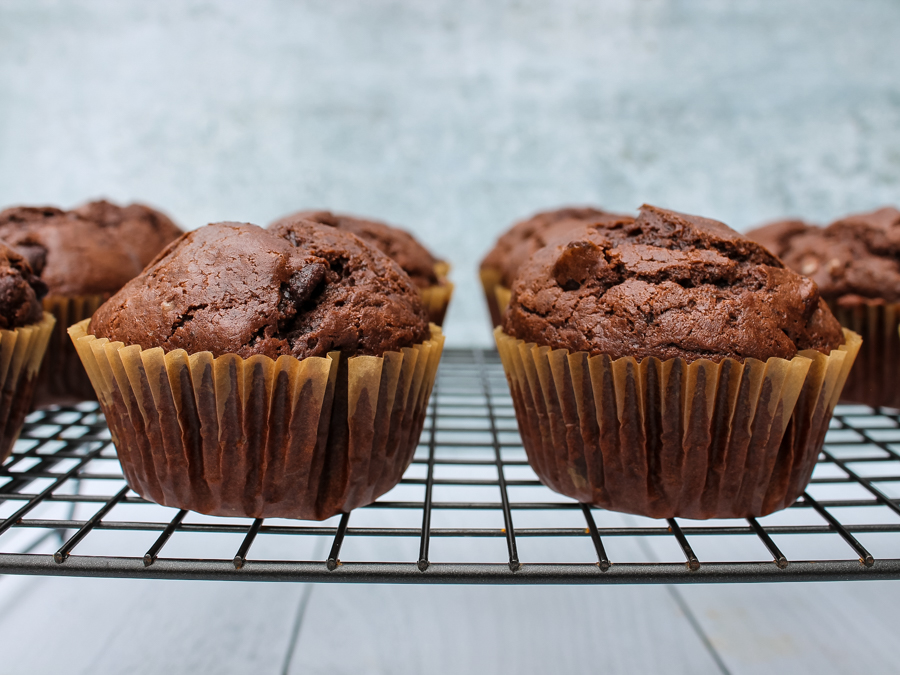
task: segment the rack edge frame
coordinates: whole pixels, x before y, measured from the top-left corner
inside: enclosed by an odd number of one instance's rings
[[[792,561],[787,568],[781,569],[773,562],[740,563],[716,562],[703,563],[699,569],[691,570],[686,563],[631,563],[613,564],[605,571],[596,564],[521,564],[515,572],[506,563],[432,563],[423,571],[414,563],[341,563],[333,570],[329,570],[325,562],[247,561],[238,570],[232,560],[159,559],[147,567],[142,558],[120,557],[70,556],[62,563],[56,563],[51,555],[0,553],[0,574],[104,578],[335,583],[546,585],[570,584],[591,585],[616,584],[650,584],[812,582],[900,579],[900,559],[882,559],[867,567],[859,560]]]

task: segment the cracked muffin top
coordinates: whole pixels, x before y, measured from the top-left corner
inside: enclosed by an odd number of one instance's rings
[[[258,353],[275,359],[284,354],[302,358],[340,351],[347,355],[380,355],[422,342],[431,336],[416,287],[394,261],[351,234],[312,222],[296,221],[282,238],[253,224],[214,223],[185,234],[161,253],[155,261],[98,309],[90,323],[90,333],[129,345],[138,344],[143,348],[184,349],[190,353],[209,351],[215,356],[231,353],[247,358]]]
[[[568,207],[539,213],[515,224],[500,237],[494,247],[481,262],[481,269],[495,269],[501,272],[501,284],[510,289],[518,271],[533,254],[552,240],[578,228],[588,222],[597,221],[611,224],[621,221],[634,221],[631,216],[611,213],[591,207]]]
[[[761,243],[780,256],[787,266],[813,279],[818,285],[823,298],[834,305],[844,306],[876,302],[900,302],[900,211],[890,206],[871,212],[849,215],[823,228],[792,221],[774,223],[748,232],[747,236]]]
[[[284,231],[296,220],[312,221],[354,234],[370,245],[375,247],[398,263],[417,287],[424,288],[441,284],[442,280],[437,275],[435,269],[438,260],[407,231],[382,222],[323,211],[301,211],[282,218],[270,224],[269,229],[276,231]]]
[[[181,234],[181,230],[166,216],[146,206],[134,204],[123,207],[104,201],[90,202],[69,212],[53,207],[13,207],[0,212],[0,237],[19,250],[28,260],[34,270],[46,284],[51,295],[102,295],[114,293],[143,269],[159,251]]]
[[[787,268],[769,251],[719,222],[644,205],[637,220],[611,224],[591,223],[550,243],[531,257],[516,279],[503,329],[513,337],[558,349],[608,355],[614,359],[622,357],[698,360],[792,358],[799,350],[812,349],[827,353],[844,342],[840,326],[820,297],[815,283]]]
[[[40,300],[47,292],[46,286],[34,273],[26,258],[0,240],[0,329],[10,330],[23,326],[40,322],[43,316],[43,310]]]

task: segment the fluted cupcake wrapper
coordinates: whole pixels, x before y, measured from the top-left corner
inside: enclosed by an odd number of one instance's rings
[[[509,307],[511,298],[511,291],[512,290],[501,284],[499,284],[495,287],[494,292],[499,313],[501,320],[505,315]]]
[[[87,333],[88,319],[68,330],[96,390],[129,485],[142,496],[160,504],[213,515],[321,519],[370,503],[397,484],[411,461],[420,436],[443,345],[442,331],[432,324],[430,340],[381,357],[361,356],[343,359],[338,352],[302,359],[282,355],[276,360],[260,355],[245,359],[233,354],[214,358],[210,352],[164,351],[100,339]]]
[[[529,462],[545,485],[579,501],[612,510],[658,518],[681,517],[697,519],[762,516],[792,504],[808,485],[834,408],[862,340],[856,333],[844,330],[845,344],[828,355],[806,350],[791,359],[699,361],[621,358],[615,359],[541,347],[512,338],[497,327],[495,337],[511,391],[519,428]]]
[[[448,263],[441,261],[434,265],[436,275],[441,283],[424,288],[419,288],[419,294],[427,313],[430,322],[442,326],[452,295],[454,286],[447,278],[450,268]]]
[[[492,268],[481,268],[479,273],[490,315],[492,324],[495,327],[501,325],[502,321],[502,314],[505,310],[505,305],[502,310],[498,302],[496,290],[501,284],[502,275],[499,270]]]
[[[91,316],[109,296],[103,295],[69,296],[51,295],[44,298],[43,303],[44,310],[52,314],[56,319],[56,326],[51,336],[44,364],[39,375],[34,398],[34,407],[56,404],[62,405],[72,404],[85,400],[96,400],[93,387],[73,345],[66,332],[69,326]]]
[[[25,417],[30,409],[39,371],[56,322],[52,314],[44,312],[42,320],[38,323],[10,330],[0,330],[0,463],[8,457],[21,430]]]
[[[863,339],[863,344],[843,391],[840,402],[864,404],[874,407],[883,406],[900,408],[900,339],[900,304],[871,303],[849,307],[831,306],[832,311],[842,326],[860,334]]]

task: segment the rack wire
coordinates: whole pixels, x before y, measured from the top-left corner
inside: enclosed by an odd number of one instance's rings
[[[594,509],[552,492],[541,484],[526,462],[504,374],[495,351],[448,349],[442,362],[423,434],[413,463],[400,484],[373,504],[323,522],[208,517],[152,504],[130,491],[124,481],[107,428],[96,404],[38,411],[30,415],[13,454],[0,469],[0,573],[75,576],[227,580],[416,583],[663,583],[809,581],[900,578],[900,412],[839,405],[809,489],[790,509],[759,519],[714,521],[654,520]]]

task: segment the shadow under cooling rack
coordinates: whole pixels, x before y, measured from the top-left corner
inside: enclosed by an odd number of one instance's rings
[[[124,481],[106,425],[95,404],[32,413],[12,456],[0,470],[0,573],[75,576],[229,580],[419,583],[611,583],[809,581],[900,578],[900,421],[897,411],[839,406],[809,489],[791,508],[761,519],[710,521],[654,520],[589,508],[543,487],[525,460],[503,371],[494,351],[448,350],[443,359],[419,449],[401,484],[370,506],[321,522],[208,517],[152,504],[130,491]]]

